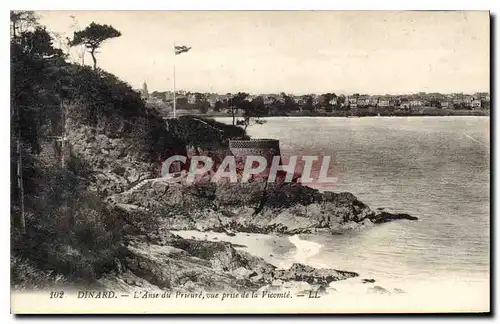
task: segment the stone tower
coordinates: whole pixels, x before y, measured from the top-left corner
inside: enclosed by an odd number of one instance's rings
[[[266,165],[269,167],[271,166],[274,156],[281,156],[280,149],[280,144],[279,140],[271,139],[252,139],[248,140],[229,140],[229,149],[236,158],[240,158],[244,159],[250,155],[257,156],[261,156],[265,158],[268,164]]]

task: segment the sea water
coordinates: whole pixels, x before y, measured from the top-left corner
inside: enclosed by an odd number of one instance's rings
[[[375,279],[377,284],[391,289],[396,287],[411,292],[461,294],[469,294],[471,299],[482,296],[487,300],[489,295],[490,221],[490,117],[389,117],[345,118],[313,117],[276,117],[267,119],[266,124],[249,126],[248,133],[255,138],[275,138],[280,140],[282,155],[331,155],[337,171],[338,183],[326,187],[317,185],[318,189],[338,192],[348,191],[373,208],[386,208],[395,212],[403,212],[419,217],[418,221],[396,221],[341,235],[301,235],[299,240],[312,242],[322,245],[313,255],[290,250],[286,263],[305,262],[313,266],[348,270],[358,272],[361,278]],[[349,285],[354,280],[347,280],[337,285]],[[224,123],[231,120],[220,118]]]

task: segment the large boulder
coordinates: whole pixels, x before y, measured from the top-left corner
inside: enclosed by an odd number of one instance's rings
[[[150,290],[169,290],[217,292],[232,292],[255,291],[265,289],[299,287],[306,288],[310,285],[319,285],[326,286],[331,282],[357,276],[356,273],[331,269],[317,269],[301,264],[294,264],[290,269],[281,270],[263,260],[243,251],[236,250],[233,245],[227,242],[219,242],[185,239],[169,232],[162,240],[140,240],[135,235],[136,241],[130,243],[127,248],[127,254],[121,262],[124,271],[113,276],[107,275],[100,279],[100,283],[106,287],[121,290],[135,290],[142,287],[146,287]]]
[[[294,263],[289,269],[285,270],[277,270],[275,273],[275,278],[287,281],[302,281],[311,284],[328,285],[330,282],[342,280],[358,276],[358,274],[353,272],[328,269],[318,269],[302,264],[298,263]]]

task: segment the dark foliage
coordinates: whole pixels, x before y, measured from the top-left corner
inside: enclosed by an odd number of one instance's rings
[[[109,39],[114,38],[121,36],[121,33],[112,26],[104,24],[105,25],[97,24],[93,22],[83,30],[74,32],[73,39],[69,43],[70,46],[84,45],[88,50],[93,60],[93,68],[96,69],[97,67],[97,60],[95,55],[95,51],[102,46],[103,42]]]
[[[168,122],[169,131],[178,143],[179,142],[197,147],[212,146],[222,146],[227,147],[229,139],[248,139],[248,137],[243,129],[215,121],[214,119],[188,116],[183,116],[176,119],[169,119]]]
[[[127,154],[135,159],[154,165],[173,152],[185,150],[186,145],[202,145],[206,143],[217,143],[227,146],[228,138],[246,138],[245,133],[241,128],[218,123],[213,120],[184,117],[166,122],[156,109],[146,107],[139,93],[113,75],[102,70],[68,63],[60,50],[53,47],[51,36],[44,28],[39,26],[32,14],[18,14],[11,33],[11,114],[12,118],[11,185],[12,206],[11,211],[13,219],[23,219],[26,225],[24,230],[12,226],[12,284],[16,287],[37,286],[66,280],[92,282],[106,272],[119,270],[119,265],[125,252],[124,229],[128,228],[117,210],[109,208],[94,191],[89,190],[95,175],[91,167],[73,155],[63,167],[57,157],[43,158],[47,149],[47,144],[57,146],[52,138],[63,135],[63,129],[85,126],[100,134],[125,141],[130,148]],[[84,33],[76,34],[72,44],[85,44],[90,49],[98,47],[104,40],[120,35],[114,33],[95,36],[92,25]],[[22,186],[18,185],[17,165],[22,165]]]
[[[146,160],[156,160],[155,152],[173,141],[162,118],[156,111],[147,109],[140,97],[130,86],[107,72],[67,63],[61,50],[54,48],[50,34],[37,23],[33,15],[21,12],[10,16],[15,18],[11,23],[11,142],[11,211],[13,219],[19,219],[20,214],[26,225],[24,229],[12,228],[12,283],[15,287],[38,286],[46,282],[55,282],[62,278],[73,280],[92,281],[105,272],[115,270],[124,251],[122,225],[119,217],[103,203],[96,193],[87,188],[93,177],[91,167],[73,157],[69,160],[63,169],[58,161],[47,164],[42,157],[42,143],[53,142],[52,137],[62,135],[62,121],[68,117],[78,124],[87,125],[97,130],[126,138],[132,143],[131,147]],[[17,163],[22,166],[22,187],[18,185]]]
[[[95,193],[86,190],[87,181],[81,179],[89,173],[88,168],[81,162],[77,160],[71,160],[67,169],[52,168],[48,167],[38,170],[37,181],[33,186],[37,192],[30,195],[27,204],[28,215],[26,221],[26,233],[22,236],[13,231],[12,242],[12,254],[36,268],[42,273],[51,274],[59,274],[70,280],[80,280],[86,282],[96,279],[105,272],[116,269],[117,264],[125,252],[122,232],[123,224],[107,207]],[[19,284],[13,278],[13,284]]]

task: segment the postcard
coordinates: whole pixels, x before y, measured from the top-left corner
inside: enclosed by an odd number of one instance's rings
[[[11,88],[11,312],[15,314],[235,314],[490,313],[490,13],[486,11],[10,11]]]

